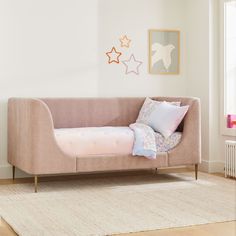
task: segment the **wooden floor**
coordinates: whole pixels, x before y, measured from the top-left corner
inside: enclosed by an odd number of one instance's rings
[[[236,236],[236,221],[232,221],[230,222],[226,222],[209,224],[194,226],[179,228],[175,228],[159,230],[143,232],[135,233],[123,234],[118,236]],[[0,236],[13,236],[17,235],[6,222],[2,219],[0,219]],[[0,180],[0,185],[21,183],[32,182],[32,178],[24,178],[22,179],[17,179],[13,182],[12,180]],[[65,180],[65,177],[61,176],[55,177],[47,177],[41,178],[41,181],[52,181]],[[94,175],[66,176],[67,179],[84,178],[94,178],[98,175]],[[170,170],[159,170],[160,173],[176,172],[189,171],[186,169]],[[99,174],[99,176],[104,175],[115,175],[110,173],[108,174]],[[119,173],[120,176],[124,173]],[[220,177],[224,175],[219,174]]]

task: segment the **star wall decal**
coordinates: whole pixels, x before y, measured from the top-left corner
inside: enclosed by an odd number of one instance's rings
[[[128,74],[130,73],[134,73],[138,75],[139,75],[139,67],[141,66],[142,62],[135,59],[134,55],[132,54],[129,59],[129,60],[122,61],[122,62],[126,67],[126,72],[124,73]]]
[[[130,46],[131,40],[129,39],[128,38],[126,35],[119,39],[120,43],[121,41],[121,47],[125,47],[129,48]]]
[[[109,58],[108,63],[110,64],[114,62],[115,63],[119,64],[120,60],[119,62],[119,57],[123,54],[120,52],[116,51],[116,48],[114,47],[112,47],[111,51],[106,53],[106,54],[108,57]]]

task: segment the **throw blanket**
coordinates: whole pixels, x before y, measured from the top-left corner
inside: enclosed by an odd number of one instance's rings
[[[176,132],[166,139],[159,133],[155,132],[152,128],[144,124],[140,123],[134,123],[129,126],[134,132],[134,140],[133,153],[131,153],[135,156],[144,156],[148,158],[149,159],[156,159],[157,154],[160,152],[166,152],[174,148],[181,140],[181,136],[182,136],[181,132]]]

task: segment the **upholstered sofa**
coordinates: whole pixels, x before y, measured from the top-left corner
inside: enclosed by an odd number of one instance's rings
[[[180,101],[182,105],[189,105],[189,109],[184,119],[177,129],[182,132],[182,138],[180,144],[170,151],[158,154],[156,160],[149,160],[143,157],[135,157],[128,153],[123,152],[122,149],[125,141],[125,137],[119,140],[113,139],[112,144],[116,152],[109,151],[104,153],[104,149],[99,153],[89,153],[89,155],[82,153],[76,153],[77,150],[69,150],[72,143],[71,137],[65,145],[63,143],[65,139],[56,136],[57,130],[85,127],[100,127],[109,126],[113,127],[122,126],[126,127],[135,122],[145,98],[137,98],[31,98],[10,98],[8,102],[8,162],[13,165],[13,179],[15,174],[15,167],[35,176],[35,191],[37,191],[37,183],[39,175],[51,174],[74,173],[98,171],[142,169],[153,168],[167,167],[183,165],[195,165],[195,172],[197,180],[197,167],[200,162],[201,151],[200,132],[200,106],[199,99],[195,98],[173,97],[154,97],[153,100],[165,101],[169,102],[174,101]],[[88,148],[97,145],[101,145],[98,137],[98,143],[94,140],[88,144]],[[103,134],[109,144],[109,133],[104,132]],[[81,142],[83,148],[85,144]],[[81,135],[83,141],[83,132]],[[95,148],[99,150],[99,146]]]

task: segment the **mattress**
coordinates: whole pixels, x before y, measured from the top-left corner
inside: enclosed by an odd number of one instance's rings
[[[77,157],[82,156],[105,155],[112,155],[123,154],[121,155],[131,154],[133,145],[134,137],[133,131],[128,127],[84,127],[82,128],[70,128],[56,129],[54,130],[56,139],[58,144],[63,151],[68,154]]]
[[[54,132],[57,143],[62,150],[64,152],[68,155],[78,157],[85,157],[111,155],[131,155],[133,147],[134,139],[134,134],[132,130],[128,127],[92,127],[74,128],[70,128],[54,129]],[[167,139],[164,138],[161,134],[157,133],[155,134],[156,138],[158,152],[164,152],[169,150],[173,148],[180,142],[181,138],[181,132],[176,132]]]

